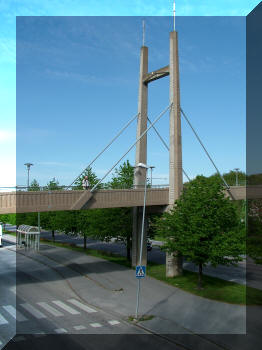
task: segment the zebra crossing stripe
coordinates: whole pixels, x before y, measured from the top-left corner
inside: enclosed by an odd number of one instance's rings
[[[95,328],[102,327],[102,325],[98,323],[91,323],[90,326]]]
[[[16,286],[14,286],[9,289],[9,290],[16,295]]]
[[[119,321],[115,320],[111,320],[107,322],[111,325],[115,325],[121,323]]]
[[[68,302],[69,302],[81,309],[89,313],[93,313],[97,312],[97,311],[82,303],[77,300],[73,299],[69,299]]]
[[[64,316],[65,315],[61,312],[57,310],[45,302],[38,302],[37,304],[43,308],[44,309],[51,314],[56,317]]]
[[[1,340],[0,341],[0,346],[3,344]]]
[[[0,313],[0,325],[7,324],[8,324],[8,322]]]
[[[16,320],[19,322],[22,322],[27,320],[28,319],[24,316],[11,305],[5,305],[7,306],[3,306],[3,307],[6,311],[7,312]]]
[[[68,333],[66,329],[62,328],[58,329],[53,330],[58,334]]]
[[[39,319],[46,318],[46,316],[41,312],[34,307],[28,303],[23,303],[25,304],[20,304],[22,307],[36,318]]]
[[[74,326],[74,329],[77,330],[82,330],[86,329],[86,327],[81,325],[77,326]]]
[[[81,313],[77,311],[64,303],[60,301],[54,301],[52,302],[58,306],[71,314],[76,315],[74,314],[79,314]]]

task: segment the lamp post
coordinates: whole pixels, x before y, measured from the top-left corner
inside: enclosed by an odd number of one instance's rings
[[[152,167],[146,165],[142,163],[138,163],[136,167],[145,168],[146,170],[145,178],[144,195],[143,215],[142,220],[142,226],[141,235],[140,246],[139,265],[141,268],[142,259],[143,243],[144,235],[144,231],[145,213],[146,199],[147,181],[147,170]],[[138,316],[139,303],[140,291],[140,278],[138,278],[137,295],[136,310],[135,317],[137,320]]]
[[[152,187],[152,171],[154,167],[155,169],[155,166],[149,166],[149,167],[151,170],[151,189]]]
[[[30,163],[25,163],[24,165],[28,166],[27,167],[28,174],[27,181],[27,190],[29,190],[29,177],[30,167],[34,164]]]
[[[236,174],[236,186],[238,186],[238,173],[240,169],[238,168],[233,169],[235,170]]]

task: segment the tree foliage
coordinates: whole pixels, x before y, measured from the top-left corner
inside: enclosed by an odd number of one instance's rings
[[[234,264],[242,260],[241,255],[245,253],[245,226],[240,221],[237,215],[236,210],[229,198],[225,198],[223,191],[223,187],[220,181],[214,178],[207,178],[203,176],[199,176],[188,184],[188,185],[179,199],[175,203],[174,207],[171,211],[164,214],[161,218],[156,221],[157,232],[161,235],[166,237],[167,239],[164,249],[170,252],[177,251],[199,266],[199,287],[202,287],[202,267],[209,263],[216,267],[219,264],[227,265]]]
[[[250,257],[253,258],[256,263],[262,264],[262,199],[253,199],[248,201],[247,232],[247,252]]]
[[[32,181],[28,190],[29,191],[40,191],[40,186],[36,179],[32,179],[34,180]]]
[[[241,185],[245,185],[246,179],[246,175],[244,172],[240,171],[239,170],[237,174],[236,171],[231,170],[231,171],[228,172],[223,174],[223,177],[228,185],[231,186],[235,186],[236,184],[236,176],[238,179],[238,184]],[[219,174],[216,173],[210,176],[211,180],[213,178],[218,180],[222,183],[223,183],[221,178],[220,178]]]
[[[59,187],[59,181],[54,178],[51,180],[50,180],[44,188],[44,190],[47,190],[45,191],[50,190],[48,191],[60,190],[62,189],[60,185]]]
[[[128,159],[127,161],[122,164],[124,165],[120,165],[120,167],[116,169],[114,175],[109,183],[110,187],[113,189],[127,189],[132,188],[133,184],[134,173],[134,169],[130,164]]]
[[[88,180],[90,188],[90,189],[94,186],[99,182],[99,179],[95,173],[92,169],[91,167],[88,167],[82,174],[74,183],[75,189],[83,190],[82,184],[82,180],[83,180],[85,176],[88,176]],[[100,189],[104,186],[101,184],[99,184],[97,188],[98,189]]]

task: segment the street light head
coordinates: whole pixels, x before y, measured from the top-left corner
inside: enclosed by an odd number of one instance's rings
[[[137,167],[146,168],[146,169],[150,168],[154,168],[154,166],[147,166],[147,165],[143,163],[139,163],[135,166]]]
[[[137,167],[146,168],[148,168],[147,165],[146,165],[143,163],[139,163],[138,162]]]
[[[27,168],[31,168],[29,167],[35,164],[30,163],[26,163],[24,164],[25,166],[26,164]]]

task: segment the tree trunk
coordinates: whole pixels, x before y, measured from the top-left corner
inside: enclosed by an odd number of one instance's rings
[[[183,273],[183,257],[181,254],[177,254],[177,252],[170,253],[166,252],[166,277],[170,277],[181,276]]]
[[[55,230],[52,230],[52,239],[54,243],[55,240]]]
[[[130,261],[131,261],[131,242],[130,237],[127,237],[126,246],[127,260]]]
[[[203,277],[202,270],[202,263],[200,263],[199,265],[199,269],[198,284],[198,289],[202,289],[203,288],[202,285],[202,275]]]
[[[87,249],[87,238],[85,233],[84,236],[84,249]]]

